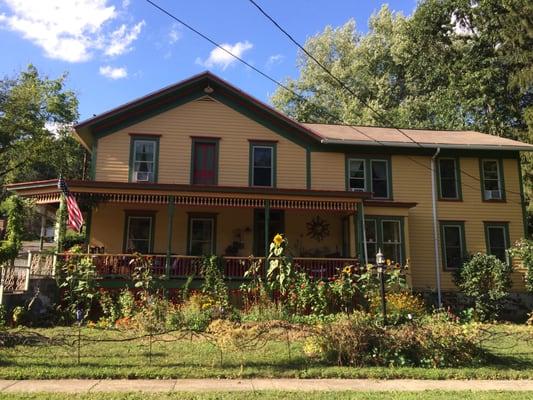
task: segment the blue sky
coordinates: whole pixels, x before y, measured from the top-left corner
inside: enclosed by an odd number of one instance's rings
[[[0,58],[0,72],[4,75],[12,76],[32,62],[43,74],[55,77],[65,72],[69,73],[68,86],[77,93],[80,103],[80,119],[84,119],[205,70],[210,70],[259,99],[267,101],[276,88],[274,84],[237,62],[233,62],[214,50],[213,46],[178,24],[143,0],[0,0],[0,47],[4,56]],[[296,77],[296,48],[246,0],[185,0],[179,1],[153,0],[158,4],[220,43],[225,44],[255,66],[279,80],[289,76]],[[328,0],[256,0],[259,4],[302,43],[310,36],[322,31],[326,25],[339,26],[351,18],[355,18],[359,32],[367,32],[368,17],[386,3],[394,10],[410,15],[416,6],[416,0]]]

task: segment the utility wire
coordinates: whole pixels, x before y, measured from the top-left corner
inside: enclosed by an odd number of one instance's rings
[[[273,83],[289,92],[301,101],[316,107],[330,117],[342,123],[336,116],[323,106],[313,102],[277,80],[224,47],[208,36],[157,4],[151,0],[144,0],[149,4],[202,38],[248,67]],[[252,0],[248,0],[255,6],[299,47],[325,71],[346,90],[384,122],[391,125],[390,121],[366,102],[358,97],[356,93],[334,75],[314,57],[306,50],[271,17]],[[352,125],[345,125],[372,141],[387,148],[386,144],[370,136]],[[413,139],[399,128],[393,127],[418,146],[424,148],[422,145]],[[407,156],[413,162],[427,169],[431,170],[431,168]],[[461,170],[460,172],[478,181],[481,180]],[[506,192],[520,195],[522,194],[508,190]]]
[[[383,114],[370,105],[367,101],[363,99],[343,81],[332,73],[331,71],[318,60],[301,44],[269,14],[254,0],[247,0],[253,5],[286,36],[292,42],[312,60],[325,72],[345,90],[371,111],[380,119],[382,123],[395,129],[419,147],[424,148],[420,143],[416,141],[409,135],[399,128],[394,126],[394,124]],[[481,179],[474,176],[460,169],[461,173],[473,179],[481,182]],[[431,168],[426,166],[407,156],[410,160],[431,170]],[[511,191],[507,190],[507,192],[519,195],[521,197],[521,193]]]

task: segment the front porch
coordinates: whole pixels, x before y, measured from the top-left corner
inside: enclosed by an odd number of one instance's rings
[[[69,181],[68,186],[86,212],[87,252],[93,259],[101,281],[123,282],[131,279],[130,261],[133,253],[137,252],[148,258],[155,276],[166,276],[170,280],[182,281],[189,276],[199,277],[203,256],[218,255],[225,277],[231,280],[242,279],[252,262],[264,262],[272,237],[278,233],[284,233],[289,240],[296,267],[317,278],[329,278],[347,265],[357,265],[364,254],[362,200],[368,197],[368,193],[254,188],[234,188],[195,186],[116,183],[87,181]],[[16,189],[19,194],[31,198],[40,206],[56,208],[61,198],[53,181]],[[57,258],[66,257],[61,252]]]

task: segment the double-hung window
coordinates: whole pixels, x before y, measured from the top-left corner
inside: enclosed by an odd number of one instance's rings
[[[159,146],[159,138],[156,138],[148,136],[133,136],[131,142],[130,165],[130,182],[157,182],[157,165]]]
[[[461,198],[460,182],[459,177],[459,168],[457,159],[453,158],[442,158],[438,160],[439,193],[441,199],[460,200]]]
[[[148,254],[152,252],[152,248],[154,227],[154,215],[132,214],[126,214],[126,223],[125,236],[124,251],[127,253],[132,253],[137,252],[143,254]]]
[[[189,236],[188,251],[189,255],[198,256],[202,256],[213,255],[215,252],[215,242],[216,220],[214,215],[206,215],[198,214],[198,215],[189,215]]]
[[[389,191],[388,160],[370,160],[371,172],[371,189],[374,198],[389,198]]]
[[[366,191],[366,163],[364,159],[348,159],[349,175],[349,189],[356,191]]]
[[[505,200],[502,167],[501,161],[496,159],[483,159],[481,162],[482,194],[484,200]]]
[[[212,185],[216,185],[218,180],[218,139],[199,139],[193,138],[192,146],[191,179],[191,184]]]
[[[508,262],[507,255],[507,250],[510,246],[508,227],[508,223],[499,223],[485,222],[485,233],[486,237],[487,253],[495,256],[499,259],[504,262]]]
[[[276,187],[276,148],[275,144],[271,143],[252,142],[250,145],[250,186],[267,187]]]
[[[442,255],[442,260],[445,270],[451,270],[459,268],[465,260],[466,254],[466,250],[464,224],[462,221],[441,221],[441,233]]]
[[[375,263],[376,259],[375,256],[380,248],[385,258],[386,259],[400,263],[404,263],[404,235],[403,230],[402,217],[391,217],[385,216],[381,217],[375,216],[365,217],[365,226],[366,246],[368,262]]]
[[[347,158],[347,190],[356,191],[368,191],[372,192],[372,197],[378,199],[391,199],[391,183],[390,160],[384,159],[356,158]]]

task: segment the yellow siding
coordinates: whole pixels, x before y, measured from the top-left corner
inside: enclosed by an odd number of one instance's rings
[[[333,190],[344,191],[346,187],[345,174],[345,154],[328,152],[311,152],[311,188],[314,190]]]
[[[277,186],[281,188],[293,188],[304,189],[306,185],[305,149],[230,108],[216,101],[192,101],[102,138],[98,142],[96,170],[96,180],[127,182],[128,176],[130,141],[130,133],[141,134],[160,134],[160,146],[158,183],[190,184],[191,136],[199,136],[220,137],[219,150],[219,186],[249,186],[249,140],[262,140],[277,141]]]

